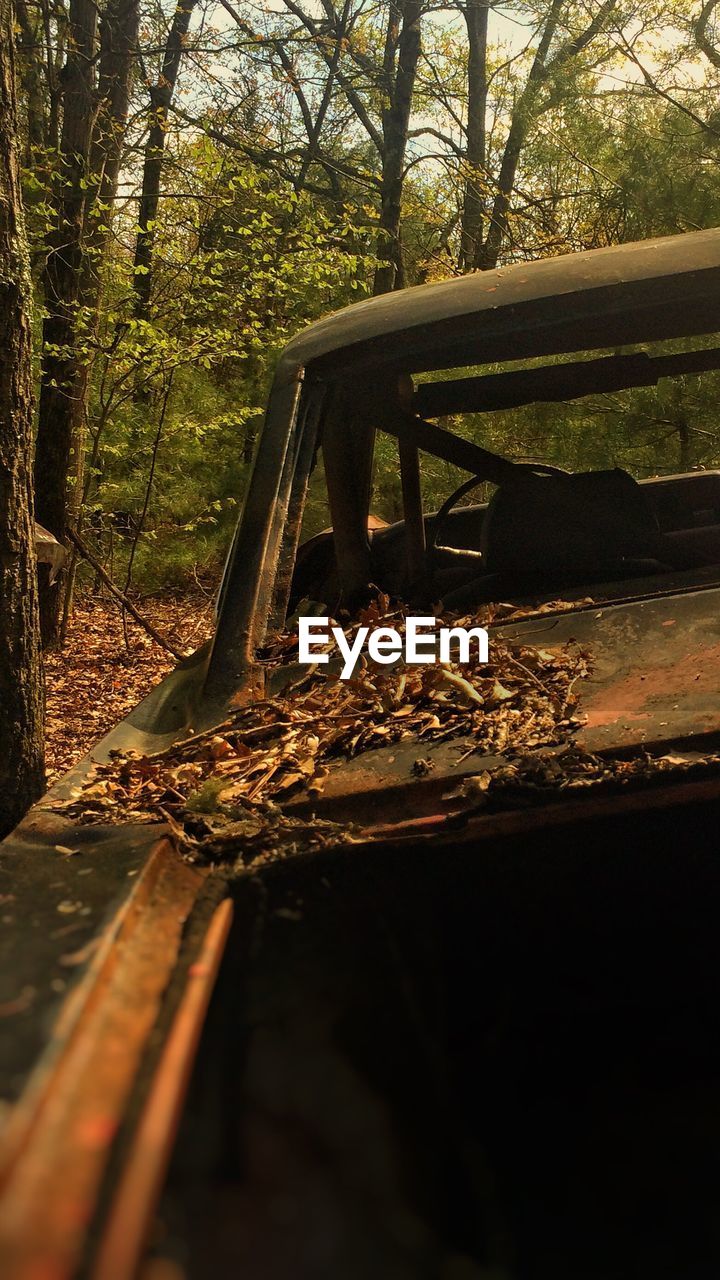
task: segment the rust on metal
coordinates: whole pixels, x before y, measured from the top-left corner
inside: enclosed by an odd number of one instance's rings
[[[707,779],[636,788],[622,794],[586,795],[570,799],[560,793],[556,800],[546,800],[539,809],[534,807],[493,813],[479,812],[459,821],[457,815],[444,810],[419,817],[369,825],[359,833],[361,841],[353,846],[353,854],[362,854],[365,839],[368,844],[406,842],[417,844],[419,837],[430,844],[447,845],[476,844],[480,847],[498,839],[537,834],[539,828],[577,826],[614,817],[622,818],[654,812],[667,813],[669,820],[682,820],[683,811],[703,807],[715,816],[720,809],[720,776]]]
[[[68,1280],[76,1272],[115,1134],[121,1122],[168,983],[176,965],[182,932],[206,876],[182,862],[166,839],[157,843],[130,899],[108,927],[86,981],[65,1006],[60,1017],[71,1029],[63,1050],[41,1083],[36,1082],[19,1102],[5,1134],[0,1157],[3,1173],[0,1189],[0,1272],[5,1280]]]
[[[226,898],[215,911],[197,959],[188,968],[185,991],[165,1044],[119,1184],[92,1271],[93,1280],[133,1280],[169,1161],[194,1060],[210,998],[220,966],[233,915],[233,902]]]
[[[551,651],[569,644],[576,644],[587,650],[591,665],[591,676],[579,686],[579,714],[586,720],[577,740],[590,751],[620,750],[667,744],[720,733],[720,647],[717,622],[720,596],[717,586],[673,595],[592,606],[546,619],[529,619],[525,624],[500,626],[497,633],[514,643],[527,640]]]
[[[618,675],[616,681],[603,691],[584,699],[584,709],[589,729],[619,722],[624,724],[647,722],[677,710],[678,699],[683,699],[683,711],[692,715],[695,729],[699,732],[720,729],[720,708],[716,703],[720,682],[720,643],[696,649],[678,655],[668,654],[669,660],[658,661],[663,655],[655,651],[641,669]]]

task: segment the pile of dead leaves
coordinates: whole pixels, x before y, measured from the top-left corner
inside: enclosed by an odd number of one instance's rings
[[[63,651],[51,651],[45,657],[46,715],[46,761],[48,786],[79,761],[106,732],[121,720],[176,664],[176,659],[128,618],[124,627],[120,608],[114,601],[88,595],[77,598]],[[203,597],[154,597],[139,606],[160,633],[181,650],[191,652],[210,636],[213,622],[211,602]]]
[[[590,755],[576,745],[578,682],[589,673],[589,656],[572,644],[557,653],[491,637],[489,664],[371,667],[362,658],[352,678],[343,682],[331,665],[293,669],[298,637],[290,627],[263,654],[266,671],[287,681],[284,693],[232,709],[224,722],[206,733],[195,734],[158,755],[119,754],[109,764],[96,767],[85,786],[55,809],[78,822],[164,821],[187,855],[207,861],[234,861],[249,865],[368,836],[332,822],[288,816],[281,806],[294,794],[320,795],[332,762],[402,740],[418,744],[417,765],[422,765],[423,748],[448,738],[472,739],[468,753],[502,755],[505,762],[467,777],[444,797],[454,821],[481,811],[531,805],[560,797],[570,798],[585,788],[616,791],[665,780],[669,775],[691,777],[720,769],[720,758],[641,754],[627,761]],[[360,625],[390,625],[402,632],[405,620],[381,600],[345,627],[349,640]],[[441,619],[443,624],[469,626],[525,616],[511,606],[499,605],[472,617]]]
[[[520,752],[501,766],[465,778],[447,799],[463,802],[458,807],[467,813],[487,808],[495,811],[509,807],[527,807],[560,795],[569,798],[588,788],[602,794],[615,793],[662,783],[670,777],[687,780],[715,775],[720,769],[720,755],[709,753],[668,753],[658,756],[644,750],[629,758],[595,755],[570,742],[559,749]]]
[[[222,724],[154,756],[123,755],[96,769],[86,785],[62,810],[79,821],[167,820],[184,843],[242,837],[257,841],[307,836],[307,825],[280,815],[283,800],[303,787],[310,796],[321,792],[331,761],[401,740],[417,741],[419,754],[427,746],[452,737],[471,737],[477,753],[518,753],[567,742],[579,722],[575,717],[578,681],[588,674],[588,657],[573,644],[556,653],[523,645],[514,648],[495,638],[488,664],[372,667],[362,658],[352,678],[344,680],[324,666],[303,670],[290,692],[233,709]],[[359,625],[392,625],[401,632],[404,616],[384,612],[382,600],[346,628],[349,639]],[[291,631],[277,640],[264,656],[269,670],[292,661],[297,638]],[[321,842],[338,834],[332,824],[313,824],[312,830]],[[469,626],[477,619],[453,617],[442,622]]]

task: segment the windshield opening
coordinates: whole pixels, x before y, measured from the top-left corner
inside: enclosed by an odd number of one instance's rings
[[[704,339],[588,353],[584,357],[449,371],[443,375],[400,381],[401,393],[378,409],[368,526],[361,531],[369,546],[368,587],[405,602],[440,602],[454,607],[507,598],[531,599],[604,587],[605,595],[624,594],[632,582],[656,581],[659,576],[701,574],[720,565],[720,339],[713,334]],[[294,602],[302,589],[331,605],[342,598],[343,564],[337,557],[329,524],[322,524],[322,543],[311,548],[315,574],[299,560]]]

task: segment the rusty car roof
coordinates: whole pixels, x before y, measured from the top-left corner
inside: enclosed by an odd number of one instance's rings
[[[365,354],[416,369],[447,367],[471,354],[467,346],[470,337],[482,358],[496,361],[608,345],[627,344],[706,332],[720,327],[720,229],[710,229],[515,264],[438,283],[414,287],[359,302],[316,322],[297,335],[284,350],[278,372],[280,381],[312,363],[341,356],[361,360]]]

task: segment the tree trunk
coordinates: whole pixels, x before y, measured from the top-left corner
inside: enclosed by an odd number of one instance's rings
[[[471,271],[478,265],[482,244],[484,198],[482,186],[486,157],[486,122],[488,89],[487,80],[487,48],[489,0],[467,0],[464,10],[468,39],[468,67],[467,74],[468,96],[466,153],[466,174],[464,187],[461,227],[460,266],[463,271]]]
[[[31,16],[25,0],[16,0],[15,13],[21,36],[18,48],[19,58],[18,77],[23,89],[25,113],[25,129],[26,145],[24,162],[29,169],[37,163],[36,153],[46,146],[45,125],[45,93],[43,81],[41,54],[42,48],[42,38],[39,21],[35,15]]]
[[[543,32],[524,87],[515,106],[498,176],[497,189],[486,237],[477,259],[479,269],[492,269],[496,267],[508,228],[511,199],[514,190],[519,162],[528,134],[542,107],[541,90],[548,80],[578,55],[603,31],[617,6],[617,0],[605,0],[590,10],[593,16],[580,34],[567,40],[550,56],[551,46],[561,25],[565,0],[551,0]]]
[[[686,472],[690,470],[692,463],[692,448],[691,433],[689,423],[686,417],[681,413],[677,419],[678,449],[678,468],[680,472]]]
[[[138,318],[148,319],[153,285],[153,259],[156,235],[154,226],[158,209],[168,119],[192,14],[198,0],[179,0],[166,41],[161,73],[157,84],[151,88],[151,120],[145,151],[135,256],[135,313]]]
[[[39,519],[60,539],[64,538],[68,519],[77,520],[82,485],[91,356],[100,303],[101,275],[107,232],[116,195],[120,161],[127,123],[133,62],[137,54],[139,0],[109,0],[97,26],[97,6],[90,0],[70,0],[71,37],[63,77],[64,107],[61,143],[63,186],[56,201],[56,222],[43,283],[48,314],[43,330],[44,348],[36,465],[36,490]],[[41,612],[43,641],[50,646],[58,638],[60,595],[58,583],[51,587],[43,571],[41,578]],[[99,71],[96,87],[93,67],[99,44]]]
[[[0,601],[0,836],[8,833],[44,788],[42,732],[42,683],[30,476],[32,437],[32,389],[29,309],[31,294],[30,275],[19,184],[16,100],[13,63],[14,15],[11,0],[0,0],[0,289]]]
[[[104,207],[97,221],[104,230],[108,226],[111,214],[110,209],[116,197],[121,156],[126,132],[134,61],[138,52],[139,0],[109,0],[100,20],[100,48],[97,122],[92,143],[90,168],[95,191]]]
[[[486,238],[477,257],[477,266],[482,270],[492,269],[496,267],[508,226],[510,202],[515,183],[519,161],[534,115],[534,110],[540,88],[547,76],[546,58],[559,23],[564,0],[553,0],[538,48],[525,85],[515,106],[501,163],[496,192]]]
[[[47,315],[43,327],[43,353],[35,473],[37,515],[40,522],[60,540],[64,539],[67,517],[67,489],[69,472],[76,469],[72,447],[82,438],[86,404],[85,360],[79,349],[78,316],[83,275],[83,237],[90,148],[94,109],[97,105],[94,90],[94,65],[97,36],[97,8],[93,0],[71,0],[69,19],[70,34],[66,64],[62,73],[64,105],[61,139],[61,187],[56,199],[56,224],[52,234],[43,282]],[[45,644],[56,643],[59,623],[59,583],[50,586],[46,573],[40,579],[41,628]]]
[[[136,56],[139,24],[139,0],[109,0],[100,20],[99,37],[100,52],[97,93],[96,122],[91,139],[84,220],[80,282],[78,300],[88,338],[96,345],[102,289],[102,271],[113,208],[116,197],[122,150],[127,128],[133,65]],[[79,532],[81,528],[85,487],[85,463],[87,411],[90,389],[91,363],[87,358],[78,362],[76,389],[78,408],[75,416],[68,504],[66,519]],[[68,570],[59,640],[62,645],[72,608],[77,555],[73,551]]]
[[[392,0],[386,47],[386,73],[390,81],[388,88],[389,103],[382,113],[383,151],[378,255],[379,261],[375,274],[373,293],[377,295],[403,287],[405,283],[400,235],[405,160],[414,87],[421,50],[421,25],[422,5],[416,0],[405,0],[400,6]],[[392,72],[397,47],[397,71]]]

